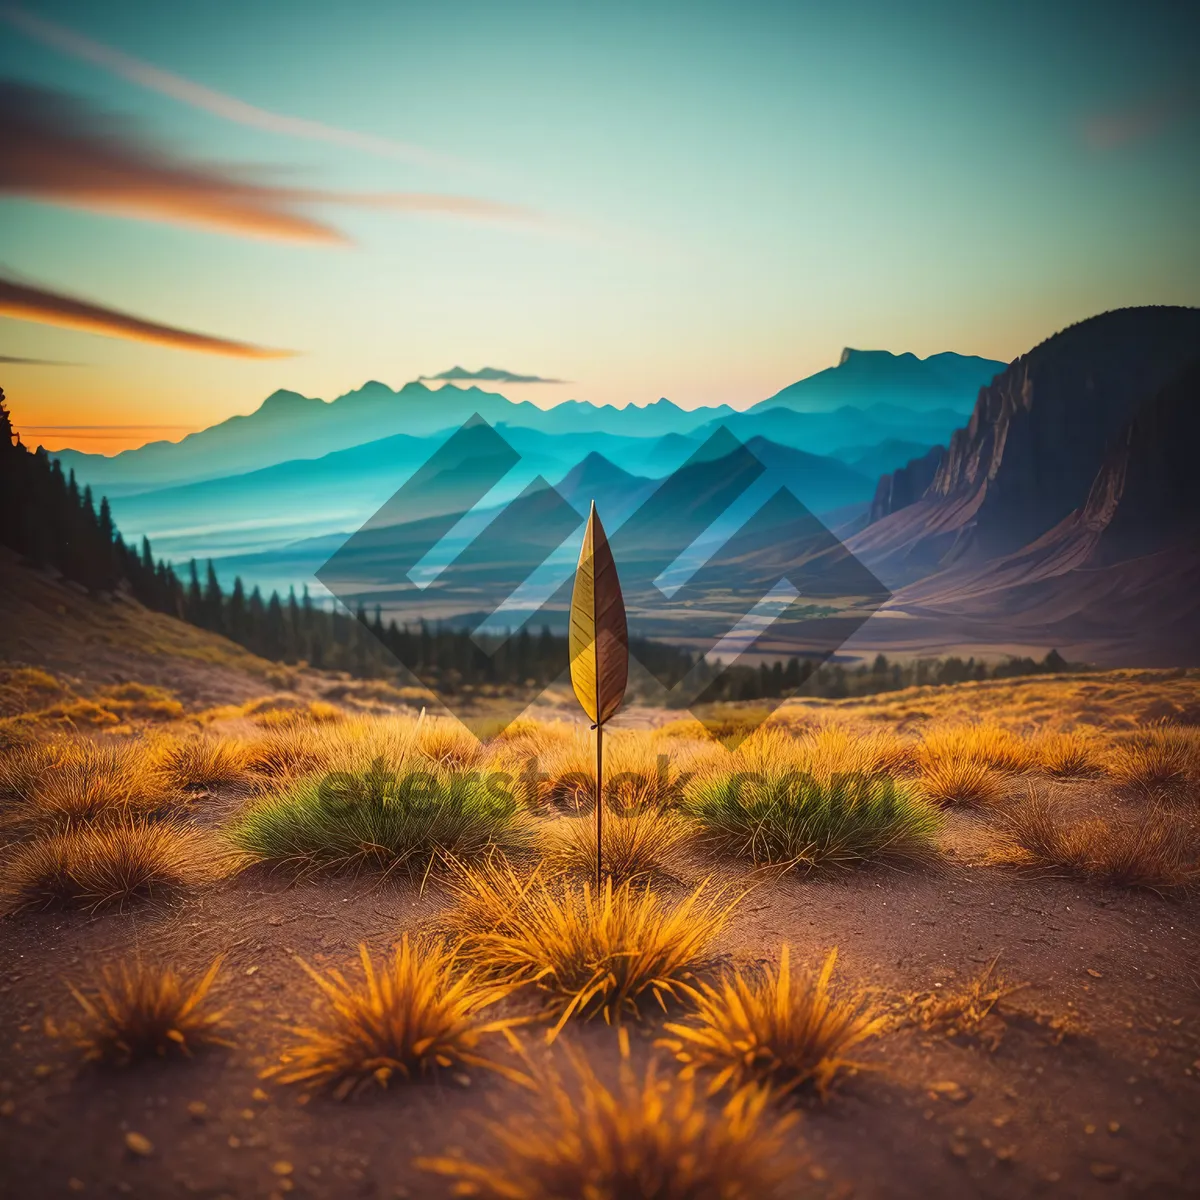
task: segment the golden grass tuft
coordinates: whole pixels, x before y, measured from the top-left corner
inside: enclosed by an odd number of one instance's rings
[[[803,1164],[790,1138],[796,1114],[775,1114],[764,1091],[741,1091],[719,1112],[696,1092],[693,1081],[662,1077],[653,1062],[640,1079],[624,1061],[618,1085],[610,1090],[579,1053],[569,1058],[572,1078],[566,1079],[553,1063],[536,1073],[537,1099],[530,1109],[482,1123],[490,1143],[481,1160],[460,1155],[417,1159],[418,1168],[456,1181],[455,1193],[495,1200],[700,1200],[769,1200],[797,1195],[796,1181]]]
[[[998,772],[982,763],[963,758],[953,759],[948,758],[936,761],[922,772],[920,779],[921,790],[928,799],[942,807],[961,805],[968,806],[987,806],[999,803],[1004,797],[1003,778]]]
[[[968,762],[1006,773],[1020,772],[1037,766],[1036,752],[1032,744],[1007,728],[993,724],[978,723],[936,726],[926,731],[919,744],[916,755],[918,765],[925,771],[947,762]]]
[[[310,730],[293,723],[269,730],[266,735],[249,744],[246,753],[246,768],[269,783],[278,783],[326,767],[331,757],[331,748],[324,738],[317,736]]]
[[[477,1067],[494,1070],[519,1083],[526,1080],[520,1072],[478,1051],[481,1041],[509,1030],[516,1020],[484,1020],[484,1013],[506,995],[510,988],[462,966],[456,949],[438,940],[412,942],[405,935],[389,960],[377,969],[364,945],[359,948],[364,979],[352,984],[337,970],[321,974],[301,959],[296,960],[319,990],[324,1016],[318,1025],[294,1027],[295,1041],[283,1051],[281,1062],[263,1075],[310,1089],[329,1089],[335,1098],[344,1099],[371,1086],[386,1087],[393,1078],[410,1081],[435,1075],[442,1069]]]
[[[449,769],[462,769],[477,765],[483,754],[483,749],[479,741],[471,731],[454,717],[439,718],[425,718],[418,723],[415,733],[416,750],[427,760],[437,766]]]
[[[1176,813],[1156,806],[1126,817],[1071,820],[1059,814],[1046,797],[1031,789],[1023,801],[1008,811],[1001,829],[1005,842],[996,855],[1001,861],[1117,886],[1164,892],[1186,891],[1200,885],[1200,836],[1188,820]]]
[[[638,1014],[649,998],[664,1008],[666,999],[694,995],[693,976],[705,962],[714,939],[726,925],[740,898],[703,883],[676,905],[666,905],[651,887],[628,882],[615,886],[610,877],[598,895],[589,884],[548,883],[539,869],[526,881],[494,864],[481,870],[461,866],[451,885],[460,902],[448,919],[466,934],[462,953],[490,974],[516,985],[530,985],[541,994],[546,1015],[556,1021],[547,1038],[552,1041],[569,1019],[601,1016],[609,1023],[619,1023],[625,1014]]]
[[[19,834],[81,822],[104,820],[127,820],[161,811],[178,798],[158,771],[151,748],[143,742],[99,742],[84,737],[37,744],[16,752],[0,762],[0,794],[8,797],[0,825]]]
[[[82,1013],[51,1032],[80,1048],[85,1061],[122,1066],[148,1058],[179,1054],[190,1057],[193,1049],[203,1045],[233,1045],[224,1037],[226,1010],[213,1008],[210,994],[223,961],[219,956],[201,975],[185,974],[168,965],[150,964],[138,959],[103,966],[95,983],[86,992],[72,984],[67,984]]]
[[[778,971],[768,968],[748,977],[738,970],[724,976],[717,985],[702,983],[694,1014],[685,1022],[666,1024],[666,1030],[674,1036],[661,1041],[684,1066],[685,1073],[712,1072],[709,1095],[728,1087],[735,1092],[751,1084],[778,1096],[787,1095],[802,1087],[811,1087],[823,1098],[837,1077],[862,1065],[848,1057],[856,1047],[881,1033],[885,1019],[873,1012],[862,993],[837,997],[829,986],[838,952],[831,950],[818,974],[793,981],[787,944],[783,944]]]
[[[1151,798],[1200,784],[1200,729],[1153,726],[1125,735],[1110,745],[1107,758],[1108,773],[1116,785],[1135,794]]]
[[[237,738],[200,736],[165,742],[156,749],[157,765],[163,777],[170,786],[183,791],[242,785],[248,781],[249,748],[245,742]]]
[[[182,889],[210,882],[233,869],[235,859],[223,854],[209,834],[178,821],[133,821],[92,825],[77,825],[12,846],[0,863],[0,914],[26,907],[66,906],[92,909],[170,895]]]
[[[522,796],[526,802],[565,815],[590,811],[595,799],[595,752],[594,735],[579,727],[551,725],[540,734],[527,733],[499,744],[493,752],[493,762],[521,776],[531,762],[542,776],[536,795]],[[694,768],[695,750],[673,746],[645,732],[621,730],[605,737],[604,792],[606,805],[620,815],[636,813],[648,807],[664,808],[670,801],[681,774]]]
[[[1050,776],[1060,778],[1087,778],[1098,777],[1104,773],[1104,756],[1102,742],[1093,732],[1077,729],[1069,731],[1043,731],[1034,737],[1030,744],[1040,770]]]
[[[646,808],[627,817],[605,813],[603,823],[603,862],[605,872],[619,882],[668,872],[673,856],[688,833],[688,826],[675,814]],[[552,865],[579,874],[594,873],[597,855],[596,824],[593,815],[576,818],[563,818],[550,825],[543,838],[547,861]]]

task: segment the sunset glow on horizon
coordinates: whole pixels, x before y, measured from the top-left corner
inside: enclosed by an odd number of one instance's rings
[[[567,382],[479,382],[481,388],[544,406],[564,400],[746,407],[837,361],[845,345],[927,355],[949,350],[1008,361],[1060,328],[1107,309],[1140,304],[1200,304],[1200,135],[1188,19],[1166,5],[1154,20],[1114,8],[1014,5],[992,15],[924,4],[922,21],[877,2],[846,11],[778,4],[677,6],[607,6],[600,15],[545,6],[259,5],[250,11],[224,0],[199,13],[143,1],[105,10],[73,0],[0,10],[0,202],[6,236],[0,271],[0,382],[27,443],[111,453],[253,411],[279,387],[330,400],[376,378],[395,388],[460,364]]]

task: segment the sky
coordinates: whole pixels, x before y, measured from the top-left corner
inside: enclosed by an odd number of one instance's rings
[[[543,381],[490,384],[515,400],[749,405],[836,361],[844,346],[930,354],[948,350],[1009,360],[1064,326],[1109,308],[1146,303],[1200,304],[1200,20],[1181,5],[894,3],[404,3],[397,0],[212,0],[205,4],[57,1],[13,7],[0,0],[0,383],[26,443],[110,453],[252,411],[277,387],[331,399],[375,378],[390,384],[485,365]]]

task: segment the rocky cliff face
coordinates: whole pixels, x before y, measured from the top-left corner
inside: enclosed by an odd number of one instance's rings
[[[912,504],[922,497],[933,482],[946,452],[944,447],[934,446],[924,455],[909,461],[905,466],[885,475],[879,480],[869,513],[868,522],[874,522],[889,514]]]
[[[1200,526],[1200,473],[1196,467],[1196,453],[1200,443],[1200,355],[1171,382],[1141,406],[1113,446],[1096,477],[1078,519],[1082,527],[1102,532],[1099,551],[1107,561],[1147,553],[1197,531]]]
[[[905,505],[922,498],[923,520],[937,526],[940,544],[952,547],[939,565],[966,559],[977,561],[1009,553],[1033,541],[1086,504],[1100,470],[1142,403],[1156,395],[1200,352],[1200,308],[1148,307],[1112,311],[1068,328],[1021,357],[981,392],[967,427],[956,432],[923,493],[912,495],[921,475],[910,466],[879,482],[872,520],[888,517],[899,532],[904,523],[894,517]],[[919,532],[903,530],[910,547]],[[957,531],[952,540],[946,539],[952,525]]]

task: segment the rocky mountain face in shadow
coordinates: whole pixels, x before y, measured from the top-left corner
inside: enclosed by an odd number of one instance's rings
[[[1157,307],[1112,311],[1069,328],[1020,358],[980,394],[973,416],[941,455],[934,451],[880,481],[870,523],[850,541],[851,549],[897,591],[892,606],[909,617],[908,636],[928,638],[935,628],[960,631],[964,643],[982,638],[1087,647],[1098,660],[1129,663],[1200,661],[1200,630],[1194,631],[1194,586],[1200,575],[1200,481],[1194,461],[1200,438],[1200,309]]]
[[[1195,460],[1200,441],[1200,354],[1172,381],[1142,405],[1118,439],[1095,478],[1080,517],[1082,526],[1100,530],[1103,557],[1117,559],[1155,549],[1197,532],[1200,522],[1200,475]]]
[[[1087,502],[1091,486],[1112,447],[1142,403],[1165,387],[1200,351],[1200,310],[1174,307],[1147,307],[1112,311],[1065,329],[1018,359],[981,391],[969,423],[952,436],[948,449],[938,457],[934,451],[880,481],[872,511],[872,524],[864,532],[870,558],[904,549],[905,575],[923,574],[964,560],[981,561],[1010,553],[1036,539]],[[925,489],[917,492],[935,456],[937,466]]]
[[[927,452],[911,460],[904,466],[880,478],[869,513],[869,521],[873,522],[914,503],[921,498],[933,483],[946,452],[944,447],[936,446],[930,448]]]

